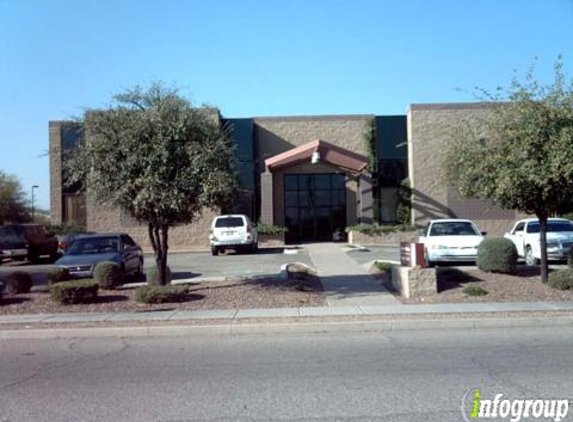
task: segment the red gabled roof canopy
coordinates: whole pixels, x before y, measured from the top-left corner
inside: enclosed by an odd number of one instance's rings
[[[359,172],[363,171],[368,164],[368,159],[364,156],[335,145],[326,142],[319,139],[294,148],[274,156],[265,160],[265,166],[270,172],[305,162],[310,162],[313,153],[316,151],[320,154],[320,162],[328,163],[350,171]]]

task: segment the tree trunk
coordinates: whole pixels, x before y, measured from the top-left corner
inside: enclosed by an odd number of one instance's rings
[[[537,214],[540,226],[540,265],[541,283],[548,283],[548,267],[547,244],[547,226],[548,216],[545,214]]]
[[[150,240],[154,253],[155,260],[158,273],[158,285],[164,285],[168,284],[167,269],[168,233],[169,225],[157,225],[150,223],[148,225],[148,232]]]

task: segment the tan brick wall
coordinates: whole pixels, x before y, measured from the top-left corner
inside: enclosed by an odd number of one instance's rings
[[[122,218],[121,213],[117,210],[94,205],[93,201],[88,201],[87,214],[87,230],[104,233],[109,232],[124,232],[129,234],[141,246],[145,248],[151,247],[149,239],[147,226],[138,224],[131,221],[127,218]],[[206,209],[201,216],[198,216],[194,223],[172,228],[169,232],[169,246],[173,249],[196,248],[209,248],[209,232],[212,220],[219,213],[212,210]]]
[[[482,103],[468,103],[466,104],[432,104],[412,105],[408,113],[408,156],[409,176],[413,190],[413,204],[412,223],[419,227],[424,226],[430,219],[441,218],[470,218],[483,230],[488,231],[488,235],[501,235],[509,229],[519,214],[512,212],[505,212],[485,201],[472,201],[467,212],[455,211],[454,204],[459,210],[464,208],[464,200],[455,199],[450,193],[448,197],[448,187],[444,179],[443,154],[449,141],[455,136],[455,127],[463,123],[479,125],[480,119],[487,119],[492,110]],[[485,131],[479,135],[487,136]]]
[[[378,244],[387,245],[398,245],[402,242],[408,242],[410,243],[417,242],[419,235],[419,231],[405,232],[398,232],[378,234],[368,234],[355,231],[350,231],[348,234],[348,241],[350,244],[363,245],[374,245]]]
[[[61,130],[62,122],[52,121],[49,124],[49,153],[50,175],[50,217],[51,223],[57,225],[62,224],[63,213],[62,194],[62,147]]]
[[[400,292],[402,297],[407,298],[425,297],[437,294],[437,272],[435,268],[414,268],[398,266],[394,266],[392,269],[392,285]]]
[[[255,137],[259,151],[260,163],[259,171],[264,171],[264,160],[297,146],[319,139],[363,155],[367,155],[363,135],[363,129],[366,121],[373,116],[365,115],[343,115],[339,116],[314,116],[254,118]]]

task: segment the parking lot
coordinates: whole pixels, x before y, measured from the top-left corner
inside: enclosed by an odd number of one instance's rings
[[[241,254],[231,251],[214,257],[208,251],[194,252],[173,252],[169,254],[168,263],[172,271],[174,279],[207,278],[227,278],[244,277],[275,276],[279,274],[282,265],[289,262],[302,262],[310,266],[311,262],[307,252],[304,248],[298,249],[296,254],[283,254],[283,248],[261,248],[257,254]],[[52,265],[46,261],[34,266],[25,261],[20,262],[4,261],[0,267],[0,278],[18,269],[29,272],[32,276],[35,285],[44,283],[44,272]],[[145,269],[155,265],[153,254],[145,254]]]
[[[213,277],[242,277],[269,276],[280,274],[280,266],[286,263],[295,261],[310,264],[308,253],[303,249],[298,249],[296,254],[283,254],[283,248],[262,248],[255,254],[242,254],[231,251],[213,257],[210,252],[196,252],[174,253],[169,254],[169,264],[175,279],[202,277],[208,278]],[[155,265],[153,255],[145,255],[145,268]]]

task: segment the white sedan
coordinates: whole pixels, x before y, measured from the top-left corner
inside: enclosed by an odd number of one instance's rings
[[[528,218],[517,221],[511,231],[503,236],[510,240],[515,244],[519,257],[525,258],[527,265],[538,265],[541,257],[540,236],[540,226],[538,218]],[[573,223],[569,220],[561,218],[549,218],[547,225],[547,254],[549,260],[566,260],[573,246]]]
[[[480,232],[477,227],[471,220],[459,219],[438,219],[430,221],[420,234],[419,243],[424,244],[426,260],[428,265],[432,266],[437,262],[475,262],[477,259],[477,247],[484,238],[485,232]]]

